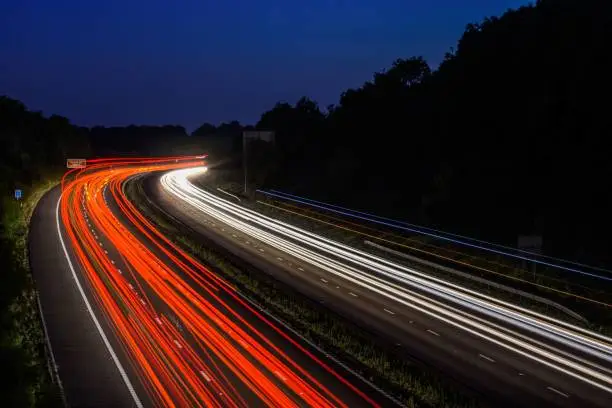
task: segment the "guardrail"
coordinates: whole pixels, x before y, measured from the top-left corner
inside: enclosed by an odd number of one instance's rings
[[[53,384],[57,386],[59,395],[61,399],[63,408],[67,408],[68,406],[63,387],[61,380],[59,376],[58,368],[52,349],[43,312],[41,303],[39,297],[38,291],[36,289],[35,295],[39,313],[41,320],[45,342],[44,349],[50,376]]]
[[[417,257],[380,245],[368,240],[364,240],[364,244],[380,250],[409,260],[416,263],[420,264],[465,278],[476,282],[485,284],[535,301],[552,307],[574,318],[583,322],[588,323],[586,319],[577,313],[560,304],[545,298],[495,282],[463,272],[457,270],[452,268],[437,264],[433,262],[421,259]]]
[[[222,189],[217,187],[217,190],[223,193],[236,199],[240,202],[241,202],[241,199],[237,196]]]

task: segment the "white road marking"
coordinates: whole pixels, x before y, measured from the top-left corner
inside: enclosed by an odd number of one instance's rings
[[[491,362],[495,363],[495,360],[485,355],[481,354],[479,354],[479,358],[480,357]]]
[[[236,238],[238,236],[236,234],[232,234],[232,237]]]
[[[128,377],[126,372],[118,358],[98,320],[95,315],[92,307],[82,287],[68,253],[67,248],[62,236],[59,217],[59,210],[62,194],[58,200],[56,208],[56,222],[59,239],[74,280],[87,309],[110,355],[133,399],[135,404],[139,408],[143,408],[143,405],[136,393],[136,392],[131,382]]]
[[[277,257],[277,261],[278,260],[282,262],[283,260],[283,258],[279,257]]]
[[[264,252],[264,249],[262,248],[259,249],[260,252]]]
[[[200,373],[204,378],[207,382],[211,382],[211,380],[209,376],[207,375],[206,374],[204,371],[200,371]]]
[[[322,282],[327,284],[328,282],[328,281],[322,278],[319,279],[322,281]]]
[[[552,387],[548,386],[547,389],[553,392],[566,398],[569,398],[569,395],[562,392]]]
[[[388,313],[392,315],[393,315],[396,313],[388,309],[384,308],[383,310]]]
[[[434,335],[439,337],[440,335],[436,332],[432,330],[428,329],[427,330],[428,332]]]
[[[358,297],[358,295],[352,292],[349,292],[349,296],[350,295],[354,297]]]
[[[521,372],[519,372],[518,375],[520,376],[524,376],[525,374]]]
[[[298,270],[303,271],[304,271],[304,269],[300,267],[298,267]]]

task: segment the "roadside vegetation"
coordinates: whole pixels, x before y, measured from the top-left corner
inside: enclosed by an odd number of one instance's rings
[[[476,396],[469,393],[461,386],[443,378],[427,367],[412,362],[398,353],[393,351],[393,347],[317,303],[299,294],[262,272],[235,262],[223,250],[212,245],[202,244],[201,238],[179,221],[168,217],[147,199],[141,185],[131,181],[126,188],[127,195],[142,213],[154,222],[167,237],[174,237],[174,242],[206,264],[235,286],[245,296],[327,352],[346,363],[376,385],[395,396],[409,407],[472,407],[483,406]]]
[[[40,198],[59,181],[59,176],[49,175],[47,179],[34,183],[31,187],[24,190],[23,200],[5,200],[3,207],[0,249],[0,269],[2,273],[0,288],[0,308],[2,327],[0,334],[0,348],[3,376],[2,406],[23,407],[59,407],[62,403],[58,389],[51,374],[43,329],[38,307],[36,290],[29,268],[27,238],[29,221]]]
[[[57,115],[45,116],[41,113],[28,110],[21,102],[4,96],[0,96],[0,190],[3,194],[0,198],[0,361],[2,369],[2,382],[0,386],[0,403],[7,407],[50,407],[63,405],[48,363],[45,339],[37,301],[37,293],[29,266],[28,251],[28,228],[31,216],[39,200],[59,179],[64,170],[66,157],[86,157],[89,153],[87,140],[83,137],[80,129],[70,124],[67,119]],[[13,193],[17,189],[23,190],[22,200],[16,200]]]

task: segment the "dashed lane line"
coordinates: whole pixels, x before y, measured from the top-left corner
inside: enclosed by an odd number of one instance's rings
[[[494,363],[495,363],[495,360],[490,357],[487,356],[482,354],[479,354],[479,357],[486,360],[491,362]]]
[[[565,398],[569,398],[569,395],[556,389],[552,387],[548,386],[547,389],[559,395],[564,397]]]

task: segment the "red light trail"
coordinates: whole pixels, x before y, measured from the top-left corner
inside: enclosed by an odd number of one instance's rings
[[[202,165],[202,156],[190,157],[107,159],[88,160],[88,169],[68,172],[63,180],[59,212],[74,258],[80,267],[93,302],[101,313],[103,321],[109,326],[150,401],[159,406],[247,407],[257,405],[280,407],[314,406],[319,407],[349,406],[343,397],[347,392],[351,394],[351,401],[360,401],[361,405],[378,406],[376,402],[279,326],[249,305],[230,284],[175,245],[135,208],[123,193],[123,184],[130,178],[151,171],[168,170]],[[311,373],[304,362],[328,379],[334,379],[334,391],[330,390],[330,383]]]

